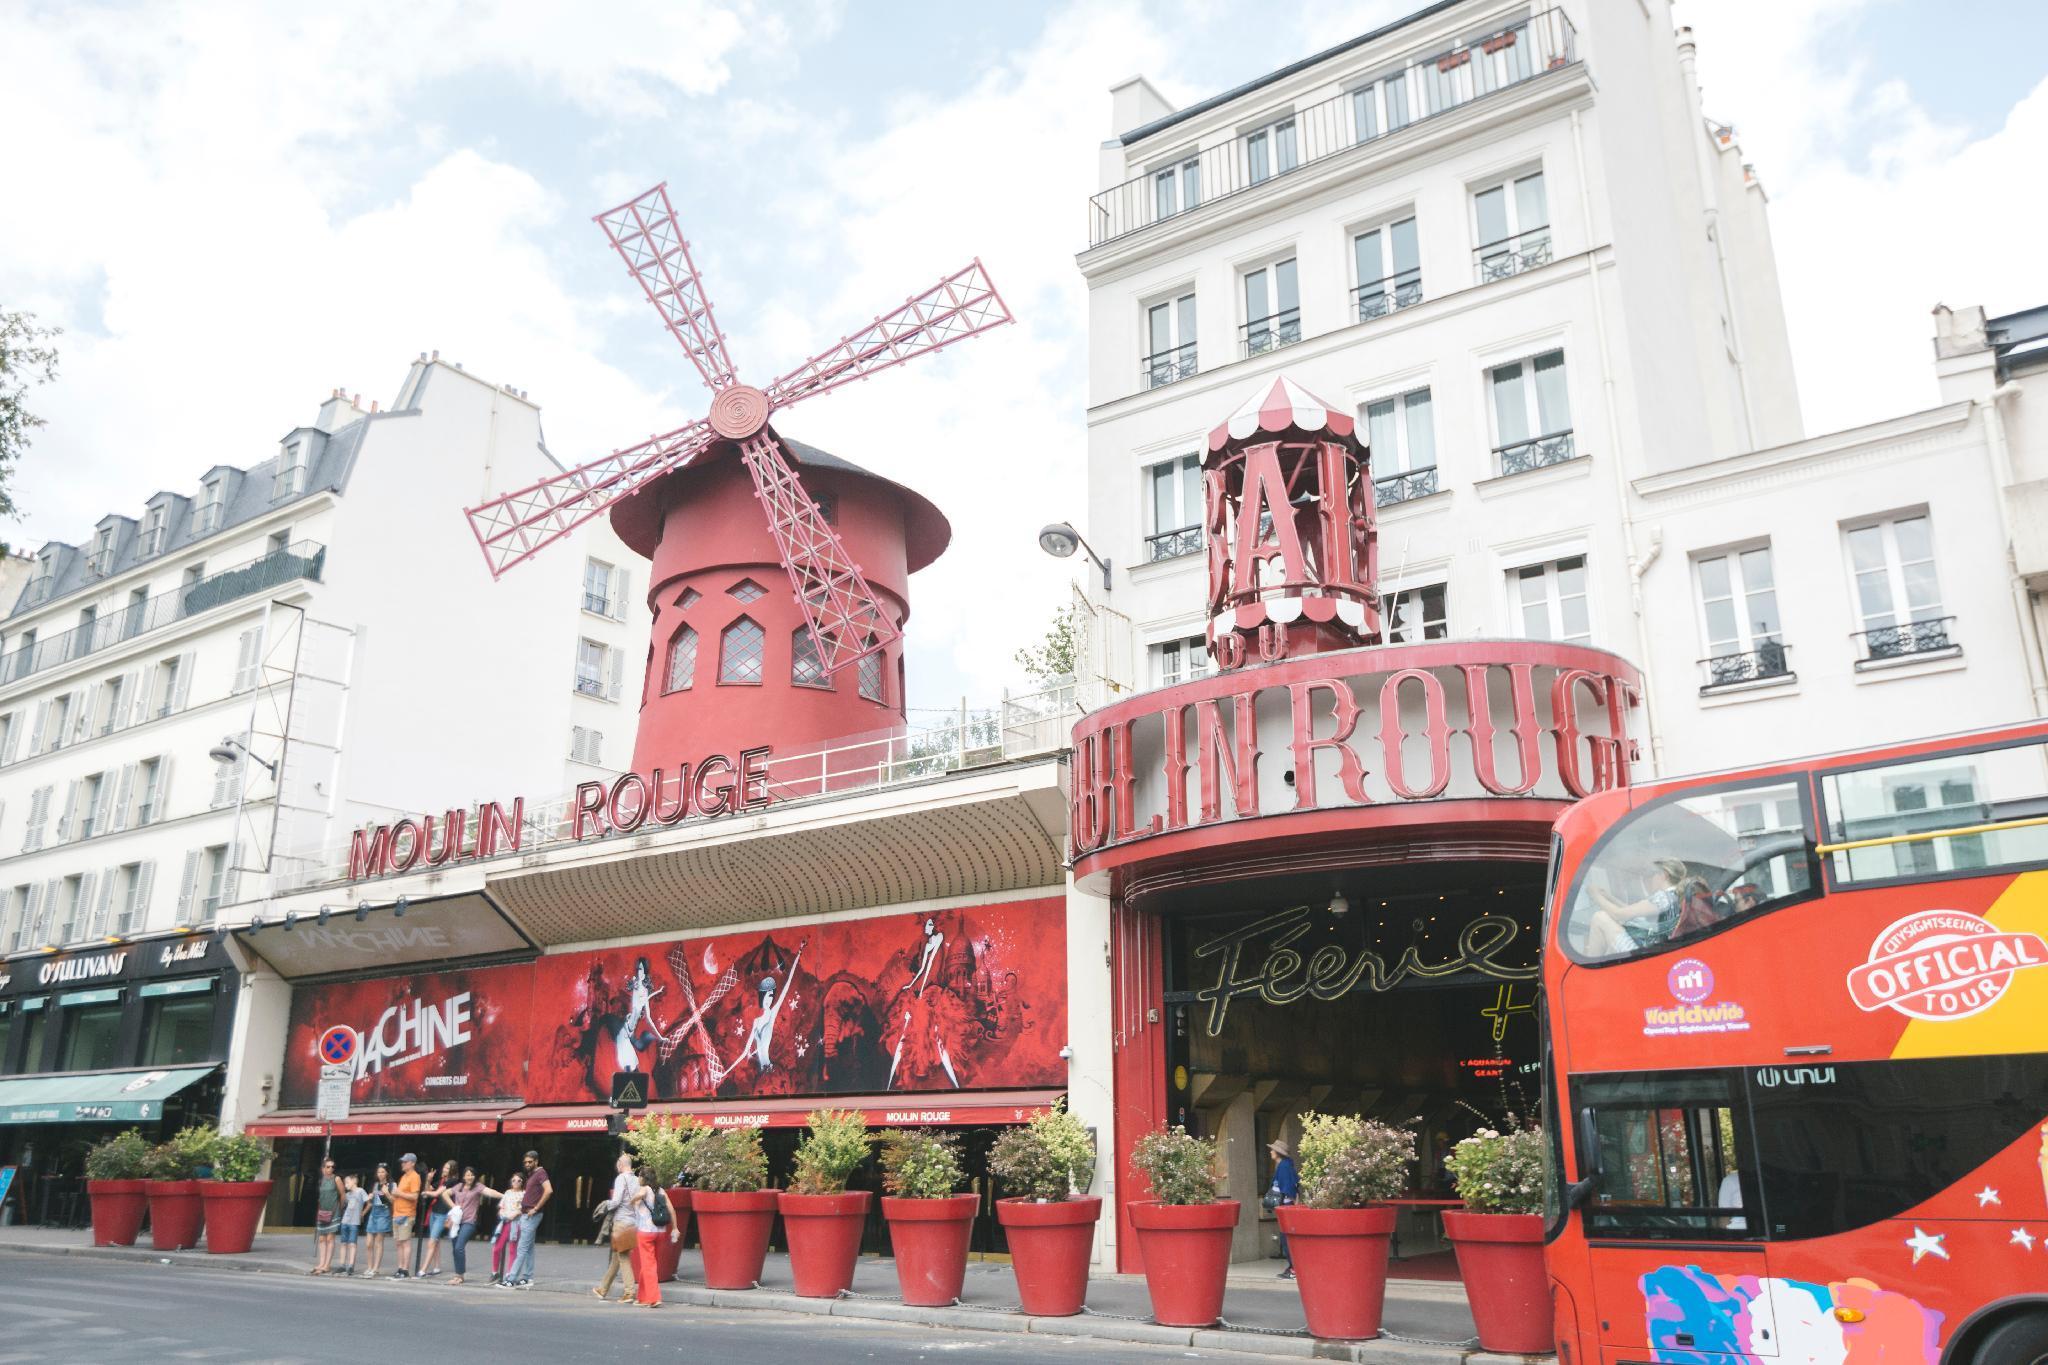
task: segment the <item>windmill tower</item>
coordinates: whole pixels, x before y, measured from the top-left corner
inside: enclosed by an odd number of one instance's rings
[[[606,510],[623,541],[653,562],[649,599],[654,615],[633,768],[642,774],[705,748],[758,743],[785,746],[886,729],[902,719],[901,636],[908,609],[908,575],[938,557],[951,535],[944,517],[922,496],[837,457],[779,436],[769,421],[784,408],[1014,320],[977,260],[761,388],[740,382],[663,184],[595,218],[712,393],[706,416],[466,511],[494,578]]]

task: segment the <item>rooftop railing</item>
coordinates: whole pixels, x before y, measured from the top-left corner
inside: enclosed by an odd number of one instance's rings
[[[1576,31],[1561,9],[1546,9],[1446,47],[1419,50],[1377,67],[1371,83],[1295,110],[1291,116],[1190,154],[1181,149],[1168,163],[1090,197],[1088,245],[1095,247],[1156,223],[1189,214],[1415,124],[1498,93],[1576,61]],[[1177,176],[1184,191],[1161,194],[1156,183],[1160,176]]]

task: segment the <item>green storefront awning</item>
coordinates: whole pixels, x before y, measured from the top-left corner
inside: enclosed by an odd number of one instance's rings
[[[0,1124],[95,1122],[148,1122],[162,1118],[165,1101],[216,1069],[212,1066],[18,1077],[0,1080]]]

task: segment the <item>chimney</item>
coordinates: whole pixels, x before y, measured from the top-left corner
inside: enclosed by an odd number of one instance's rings
[[[329,398],[321,404],[313,424],[316,429],[330,434],[347,426],[365,415],[360,405],[359,396],[351,397],[338,388],[333,390]]]

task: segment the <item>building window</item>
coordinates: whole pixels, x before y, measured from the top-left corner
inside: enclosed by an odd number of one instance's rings
[[[73,712],[73,700],[71,694],[67,693],[53,698],[49,704],[44,753],[60,749],[68,741]]]
[[[220,528],[224,517],[226,482],[224,477],[205,482],[200,503],[195,516],[195,534],[206,534]]]
[[[1591,643],[1585,560],[1583,556],[1574,556],[1549,563],[1522,567],[1511,574],[1515,603],[1520,613],[1520,630],[1525,637],[1577,644]]]
[[[1411,216],[1355,234],[1353,240],[1357,286],[1354,292],[1356,321],[1367,321],[1420,302],[1423,296],[1419,264],[1419,251],[1415,218]]]
[[[1543,174],[1539,171],[1475,190],[1472,198],[1476,247],[1477,279],[1481,283],[1502,279],[1548,263],[1553,258]]]
[[[138,634],[144,627],[147,612],[148,592],[147,587],[138,587],[130,591],[122,619],[121,638],[125,640]]]
[[[241,632],[238,638],[238,658],[231,688],[231,694],[239,695],[254,690],[260,681],[263,644],[263,628],[259,626]]]
[[[1147,342],[1150,349],[1141,365],[1146,388],[1156,388],[1191,376],[1197,372],[1196,327],[1196,295],[1190,293],[1149,306],[1146,312]]]
[[[125,675],[115,675],[104,680],[100,685],[95,714],[92,721],[93,732],[98,735],[110,734],[119,727],[130,700],[128,693],[129,678]]]
[[[40,886],[24,883],[13,888],[7,895],[4,921],[0,921],[0,944],[4,944],[7,952],[19,951],[36,945],[33,936],[39,928],[36,922],[39,912]],[[4,1060],[4,1054],[0,1054],[0,1060]]]
[[[1205,640],[1201,635],[1156,644],[1151,647],[1154,674],[1158,686],[1165,687],[1206,677],[1213,671]]]
[[[721,636],[719,670],[720,685],[760,685],[764,678],[765,633],[762,627],[751,619],[743,616],[725,629]]]
[[[235,757],[222,761],[216,761],[210,806],[213,810],[236,805],[241,798],[243,773],[243,756],[238,748]]]
[[[884,702],[884,685],[885,659],[884,651],[878,649],[862,657],[856,665],[859,695],[864,699],[878,703]]]
[[[159,662],[156,673],[156,687],[150,701],[150,712],[159,717],[167,716],[177,709],[185,687],[185,662],[183,656],[173,656]]]
[[[604,616],[613,616],[613,567],[607,563],[593,558],[586,561],[583,585],[583,609]]]
[[[5,764],[13,761],[20,736],[19,712],[10,712],[0,716],[0,764]]]
[[[96,926],[96,930],[125,936],[146,926],[148,903],[153,877],[154,863],[138,863],[124,865],[111,873],[113,884],[108,900],[111,922]]]
[[[1495,367],[1488,373],[1496,428],[1495,452],[1503,476],[1569,461],[1577,456],[1568,396],[1565,360],[1561,350],[1552,350],[1529,359]]]
[[[1436,493],[1440,489],[1434,444],[1431,392],[1425,387],[1368,403],[1365,410],[1370,462],[1374,477],[1375,501],[1380,505],[1389,505]]]
[[[1289,115],[1273,124],[1248,134],[1244,138],[1249,184],[1258,184],[1271,177],[1291,171],[1298,163],[1298,148],[1296,124],[1293,116]]]
[[[101,807],[103,798],[111,795],[106,773],[102,772],[89,775],[82,779],[77,789],[73,838],[85,839],[103,831],[101,827]]]
[[[154,556],[164,550],[167,525],[167,512],[164,504],[158,503],[149,506],[146,512],[139,551],[143,557]]]
[[[74,941],[80,928],[80,919],[86,912],[90,892],[89,875],[80,873],[63,878],[54,885],[56,902],[49,915],[51,923],[51,942],[61,945]]]
[[[1203,549],[1203,502],[1200,460],[1197,455],[1185,455],[1146,467],[1144,477],[1149,489],[1148,507],[1147,562],[1151,562],[1199,552]]]
[[[742,604],[748,604],[767,595],[767,590],[751,578],[741,580],[728,589],[729,594]]]
[[[304,492],[307,472],[306,455],[306,443],[301,440],[293,442],[284,449],[280,456],[273,480],[273,501],[280,501]]]
[[[204,577],[205,569],[204,562],[189,565],[183,572],[181,580],[181,592],[188,592],[199,585]]]
[[[211,1058],[216,1000],[210,989],[203,993],[158,996],[149,1000],[144,1022],[145,1052],[140,1064],[149,1067],[167,1067],[203,1062]]]
[[[22,1029],[24,1036],[21,1054],[23,1072],[33,1072],[41,1068],[48,1027],[48,1017],[51,1011],[45,1007],[48,1002],[46,998],[22,1001],[20,1008],[23,1013]]]
[[[89,559],[89,567],[95,575],[103,576],[111,572],[114,556],[116,529],[111,526],[98,529]]]
[[[1409,82],[1405,71],[1396,71],[1379,80],[1354,89],[1351,96],[1354,141],[1361,142],[1406,126],[1413,118],[1409,100]]]
[[[1297,263],[1292,257],[1245,273],[1243,280],[1246,323],[1243,331],[1244,354],[1257,355],[1301,340]]]
[[[1155,215],[1159,219],[1166,219],[1181,211],[1198,207],[1202,198],[1201,171],[1199,159],[1192,154],[1153,173]]]
[[[676,600],[675,605],[680,609],[687,610],[703,599],[702,595],[693,588],[686,587]]]
[[[1949,628],[1954,618],[1944,614],[1932,545],[1931,524],[1925,513],[1915,513],[1844,529],[1844,537],[1860,626],[1861,664],[1955,648]]]
[[[600,642],[584,638],[578,641],[574,688],[578,694],[604,698],[608,693],[607,679],[611,652],[608,646]]]
[[[136,788],[137,792],[134,824],[140,826],[153,823],[161,818],[165,794],[168,760],[160,756],[141,761],[138,767]]]
[[[570,755],[571,761],[602,767],[602,751],[603,737],[601,731],[581,726],[572,727],[572,738]]]
[[[1448,638],[1447,584],[1430,584],[1385,594],[1382,599],[1382,613],[1386,640],[1393,643],[1410,643]]]
[[[668,649],[663,692],[670,693],[689,689],[692,685],[697,662],[698,638],[694,628],[684,626],[673,636]]]
[[[797,628],[792,637],[792,659],[791,682],[798,686],[830,689],[831,681],[824,669],[820,649],[815,636],[808,626]]]
[[[95,999],[93,1003],[81,1003],[62,1010],[64,1016],[62,1053],[58,1069],[66,1071],[106,1070],[117,1066],[116,1048],[123,1011],[118,998],[120,990],[80,992]],[[114,995],[114,1000],[100,1001],[96,997]]]
[[[1694,563],[1706,649],[1704,686],[1713,687],[1785,676],[1788,672],[1781,632],[1770,548],[1766,546],[1699,559]]]

